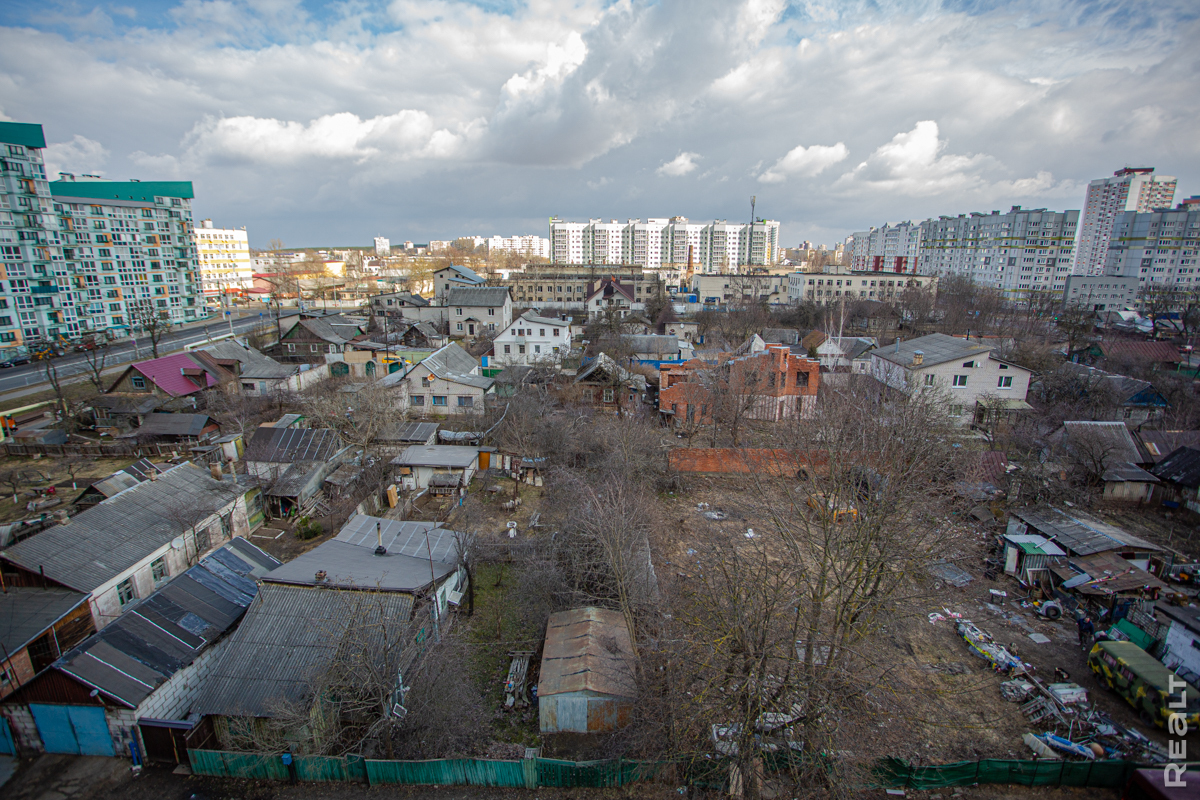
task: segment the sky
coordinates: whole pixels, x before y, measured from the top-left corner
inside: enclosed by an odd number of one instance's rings
[[[0,119],[43,124],[49,172],[96,173],[112,179],[192,180],[194,214],[221,227],[246,227],[253,247],[277,238],[289,246],[364,245],[380,234],[396,242],[546,232],[550,215],[576,221],[684,216],[694,221],[748,221],[752,195],[758,217],[780,220],[783,245],[809,240],[832,245],[854,231],[906,219],[1023,207],[1080,209],[1086,183],[1125,166],[1149,166],[1180,179],[1177,199],[1200,192],[1200,9],[1195,0],[877,0],[873,2],[506,0],[349,0],[327,3],[286,0],[131,0],[106,4],[79,0],[5,0],[0,5]]]

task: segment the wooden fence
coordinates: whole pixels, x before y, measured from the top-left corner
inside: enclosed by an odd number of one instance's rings
[[[14,456],[85,456],[97,458],[113,458],[132,457],[141,458],[154,456],[174,458],[185,457],[205,462],[205,453],[192,453],[193,443],[98,443],[94,444],[72,443],[58,445],[9,442],[3,445],[7,455]],[[220,455],[219,447],[215,452]]]

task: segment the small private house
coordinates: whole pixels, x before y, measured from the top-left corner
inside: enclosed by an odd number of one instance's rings
[[[408,291],[381,294],[371,297],[369,306],[372,316],[394,320],[419,321],[440,323],[446,320],[445,306],[432,306],[426,298]]]
[[[95,631],[86,594],[63,588],[48,587],[9,587],[0,594],[0,663],[0,700],[32,680],[65,652]],[[2,743],[12,739],[0,729],[0,753],[5,753]]]
[[[1081,364],[1067,362],[1059,366],[1058,372],[1073,377],[1078,385],[1078,390],[1081,395],[1097,393],[1102,394],[1112,401],[1114,418],[1132,427],[1141,426],[1159,419],[1170,403],[1149,382],[1105,371]]]
[[[334,662],[341,643],[369,629],[388,642],[423,641],[432,636],[467,590],[467,573],[459,552],[462,535],[431,522],[399,521],[356,514],[335,537],[262,577],[258,594],[205,682],[192,712],[205,718],[195,739],[211,749],[229,748],[231,727],[277,716],[282,708],[315,708],[322,698],[313,696],[313,684]],[[370,651],[383,660],[378,669],[397,675],[396,704],[404,703],[404,671],[412,655],[395,646],[390,652]],[[295,746],[303,754],[307,746],[300,731]]]
[[[392,449],[398,455],[409,447],[415,445],[435,445],[437,441],[437,432],[439,427],[438,423],[416,422],[405,422],[393,421],[382,427],[373,440],[373,444],[385,449]]]
[[[1140,464],[1148,469],[1163,460],[1181,447],[1188,447],[1200,450],[1200,430],[1191,431],[1183,430],[1155,430],[1137,429],[1132,432],[1141,454]]]
[[[631,284],[622,283],[615,277],[605,277],[599,281],[590,283],[587,290],[585,305],[588,318],[595,319],[609,315],[619,318],[624,318],[634,313],[639,313],[645,310],[645,303],[643,299],[635,296],[635,287]]]
[[[326,478],[336,470],[350,451],[336,430],[284,427],[260,426],[251,436],[244,455],[247,474],[258,479],[264,485],[263,494],[266,513],[274,517],[284,516],[304,509],[317,497]]]
[[[454,289],[480,287],[484,286],[486,282],[484,278],[465,266],[451,265],[435,272],[433,276],[435,297],[446,305],[451,305],[444,302],[449,293]]]
[[[163,405],[163,400],[151,394],[141,393],[121,394],[111,393],[92,398],[89,402],[93,412],[97,433],[110,435],[140,426],[145,417]],[[192,407],[189,402],[186,407]]]
[[[268,355],[277,361],[289,364],[295,363],[326,364],[326,354],[340,354],[349,349],[351,340],[364,332],[363,326],[348,324],[339,324],[335,327],[334,322],[340,322],[338,317],[301,317],[289,319],[290,325],[284,329],[279,342],[268,348]]]
[[[807,417],[813,412],[821,379],[818,362],[809,358],[793,355],[787,345],[768,345],[766,350],[724,360],[716,366],[694,359],[680,365],[661,365],[659,376],[659,408],[661,413],[672,418],[675,424],[702,424],[710,419],[717,402],[709,385],[709,379],[718,380],[745,396],[747,418],[772,421]]]
[[[135,363],[126,368],[111,385],[105,394],[116,395],[151,395],[164,402],[184,398],[193,398],[201,393],[212,390],[234,392],[238,390],[236,374],[217,363],[213,358],[200,351],[191,351]]]
[[[244,344],[239,340],[217,342],[200,349],[220,363],[236,362],[239,391],[247,396],[259,396],[268,395],[279,389],[298,388],[288,382],[301,372],[297,364],[282,364],[259,351]]]
[[[0,703],[0,714],[9,721],[22,754],[44,753],[127,757],[134,743],[146,761],[188,763],[185,737],[194,724],[186,718],[230,631],[237,624],[257,592],[257,579],[281,563],[241,537],[234,538],[141,600],[104,629],[67,648],[53,664]]]
[[[974,342],[942,334],[931,334],[904,342],[900,341],[871,350],[871,374],[877,381],[894,390],[911,394],[928,387],[946,391],[951,396],[949,412],[965,424],[976,417],[979,408],[989,411],[997,403],[1010,413],[1031,408],[1026,401],[1032,371],[1000,359],[991,352],[997,345]]]
[[[1161,548],[1122,529],[1075,509],[1068,511],[1050,507],[1039,509],[1018,509],[1010,512],[1005,536],[1037,535],[1050,539],[1070,557],[1112,552],[1133,566],[1149,572],[1160,572],[1165,562],[1169,567],[1170,556]]]
[[[508,327],[512,320],[512,297],[508,287],[477,286],[466,288],[452,288],[447,292],[445,304],[449,311],[449,328],[451,338],[472,338],[486,334],[491,335]]]
[[[495,336],[493,340],[493,351],[486,364],[490,367],[505,367],[514,365],[547,366],[559,363],[571,351],[571,333],[568,321],[552,317],[542,317],[532,311],[525,311]]]
[[[481,375],[480,363],[457,343],[452,342],[433,353],[407,371],[391,374],[381,381],[382,385],[394,387],[399,396],[399,403],[414,414],[435,414],[454,415],[480,413],[483,409],[486,395],[494,391],[495,379]]]
[[[1177,507],[1181,505],[1194,513],[1200,514],[1200,447],[1179,447],[1156,464],[1150,467],[1150,471],[1160,482],[1155,488],[1154,500],[1170,507]]]
[[[1065,421],[1059,435],[1055,437],[1067,457],[1075,461],[1085,470],[1103,482],[1103,497],[1109,501],[1138,503],[1148,501],[1159,480],[1155,475],[1138,466],[1141,456],[1131,433],[1122,421]]]
[[[610,413],[629,413],[636,410],[646,401],[648,388],[646,376],[626,370],[613,359],[601,352],[579,371],[574,379],[579,401]]]
[[[624,618],[618,611],[593,607],[586,607],[551,614],[548,621],[538,684],[539,727],[542,734],[611,732],[629,723],[636,696],[635,661],[630,633]]]
[[[124,490],[150,479],[150,473],[162,473],[170,465],[157,465],[146,459],[139,459],[135,463],[105,478],[91,482],[72,503],[76,506],[77,512],[92,507]]]
[[[412,445],[390,462],[397,476],[397,483],[408,492],[429,489],[432,494],[457,494],[465,491],[475,473],[479,470],[479,448],[456,445]]]
[[[829,376],[846,374],[865,375],[870,373],[871,365],[871,351],[877,348],[877,341],[871,337],[826,337],[815,348],[823,379],[830,380]]]
[[[206,414],[170,413],[161,413],[155,412],[145,415],[139,427],[116,435],[115,440],[133,439],[139,442],[160,442],[180,445],[182,450],[191,445],[203,444],[219,437],[221,433],[219,424]]]
[[[198,562],[201,557],[234,536],[250,534],[258,490],[229,476],[216,480],[209,470],[186,461],[118,493],[86,511],[0,552],[0,566],[6,586],[56,586],[88,594],[95,629],[101,630],[172,577]]]

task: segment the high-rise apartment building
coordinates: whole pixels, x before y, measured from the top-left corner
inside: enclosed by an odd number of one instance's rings
[[[253,288],[253,278],[254,272],[245,228],[237,229],[214,228],[212,220],[206,219],[194,230],[193,235],[199,263],[202,293],[206,299],[222,297]]]
[[[382,257],[390,255],[390,240],[385,237],[374,237],[374,246],[376,255]]]
[[[769,266],[777,263],[779,256],[779,222],[771,220],[757,220],[752,224],[717,221],[706,224],[696,224],[683,217],[632,219],[624,223],[594,219],[586,223],[567,222],[553,217],[550,221],[550,249],[552,262],[559,264],[630,264],[650,268],[666,265],[686,266],[690,263],[696,272],[720,272],[734,270],[743,265]]]
[[[880,271],[902,273],[914,273],[918,271],[921,242],[921,225],[910,222],[901,222],[854,233],[847,239],[846,246],[852,248],[851,269],[858,271]]]
[[[1128,212],[1148,213],[1158,208],[1170,208],[1173,203],[1177,184],[1176,178],[1154,174],[1154,168],[1125,168],[1115,172],[1113,177],[1091,181],[1087,190],[1072,273],[1082,275],[1104,275],[1110,239],[1117,217]]]
[[[1149,212],[1126,211],[1116,217],[1109,241],[1104,275],[1116,278],[1137,278],[1139,286],[1157,283],[1169,288],[1200,289],[1200,273],[1197,268],[1200,257],[1200,197],[1192,197],[1172,209],[1161,208]]]
[[[173,324],[200,318],[200,270],[193,238],[194,230],[191,208],[193,189],[189,181],[113,181],[91,176],[78,177],[63,173],[60,180],[50,183],[62,246],[62,261],[58,273],[58,299],[61,304],[61,334],[69,338],[91,332],[109,331],[112,336],[127,336],[152,316]]]
[[[508,237],[502,237],[497,235],[483,241],[489,254],[501,252],[511,252],[530,257],[550,258],[550,240],[534,235],[523,235]]]
[[[1044,209],[1024,209],[1015,205],[1010,212],[973,213],[955,217],[945,216],[920,223],[919,273],[934,275],[964,275],[983,285],[999,289],[1012,299],[1024,298],[1031,291],[1062,290],[1069,274],[1079,215],[1078,211],[1055,212]]]

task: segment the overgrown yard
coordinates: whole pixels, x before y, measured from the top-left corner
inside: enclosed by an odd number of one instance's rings
[[[55,495],[62,498],[65,506],[86,486],[96,480],[104,478],[136,461],[136,457],[114,458],[74,458],[0,456],[0,522],[8,522],[34,516],[34,512],[28,511],[26,504],[49,487],[55,487]],[[19,490],[19,503],[13,504],[13,480]],[[72,489],[73,482],[79,489]]]

